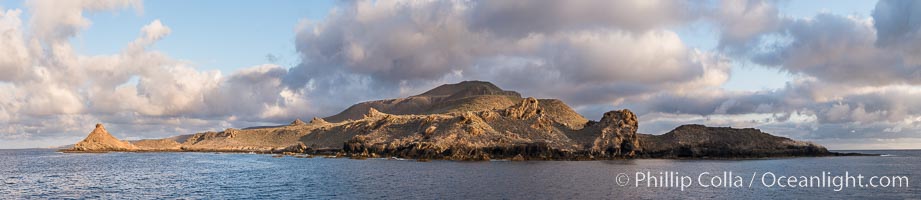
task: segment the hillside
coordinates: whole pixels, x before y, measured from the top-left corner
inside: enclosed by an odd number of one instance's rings
[[[404,98],[370,101],[356,104],[335,115],[324,118],[326,121],[333,122],[362,119],[365,114],[372,108],[385,113],[399,115],[408,115],[439,114],[507,108],[522,100],[521,95],[514,91],[506,91],[489,82],[477,81],[464,81],[459,83],[442,85],[420,94]],[[577,126],[584,124],[587,120],[562,102],[554,99],[541,99],[541,105],[546,106],[550,116],[570,125]]]

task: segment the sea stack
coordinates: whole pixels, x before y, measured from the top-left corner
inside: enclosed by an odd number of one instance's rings
[[[78,143],[71,149],[68,151],[95,152],[122,151],[132,151],[137,150],[137,147],[132,144],[131,143],[119,140],[107,132],[106,128],[101,124],[96,124],[95,128],[85,139]]]

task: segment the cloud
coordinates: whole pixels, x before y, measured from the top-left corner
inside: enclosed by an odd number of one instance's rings
[[[160,20],[155,20],[149,24],[142,27],[141,32],[142,36],[131,43],[125,50],[131,53],[140,53],[147,47],[160,40],[171,33],[171,28],[164,26]]]
[[[783,21],[779,16],[779,11],[772,1],[760,0],[753,0],[739,1],[727,0],[725,1],[720,1],[720,6],[718,10],[712,14],[708,16],[718,24],[720,31],[719,46],[728,51],[740,51],[744,52],[753,47],[758,45],[759,40],[753,40],[766,32],[771,32],[775,31],[782,25]]]
[[[313,114],[303,93],[283,86],[282,81],[288,70],[276,65],[261,65],[243,69],[226,76],[219,71],[198,70],[185,61],[172,58],[161,52],[151,51],[149,47],[170,34],[172,30],[160,20],[155,20],[140,28],[139,36],[118,53],[110,55],[84,55],[75,51],[67,41],[92,24],[84,15],[88,12],[112,11],[130,7],[140,8],[140,3],[133,1],[72,1],[64,2],[28,1],[31,14],[29,26],[23,26],[21,19],[22,11],[17,9],[0,12],[0,43],[3,53],[0,57],[0,67],[4,72],[0,77],[0,87],[5,92],[0,95],[0,124],[5,128],[0,130],[2,140],[47,142],[47,138],[83,136],[96,123],[102,122],[119,131],[116,136],[129,139],[150,138],[235,127],[285,122],[295,118]],[[61,144],[75,141],[60,141]]]
[[[27,71],[26,67],[32,52],[27,49],[25,39],[22,35],[20,30],[22,25],[20,18],[22,11],[18,9],[8,10],[4,12],[0,12],[0,54],[4,55],[0,57],[0,71],[4,72],[0,74],[0,81],[11,81],[18,78]]]
[[[766,1],[727,1],[723,3],[722,14],[718,15],[716,22],[720,24],[720,45],[727,51],[743,59],[749,59],[757,64],[778,68],[793,74],[814,77],[826,82],[859,86],[865,85],[914,84],[921,84],[921,59],[914,58],[921,53],[915,44],[921,44],[921,37],[917,37],[920,21],[916,15],[920,7],[909,1],[884,1],[878,3],[872,18],[853,15],[845,16],[829,13],[820,13],[812,17],[800,18],[779,15],[775,6]]]
[[[308,93],[321,96],[337,91],[341,93],[358,94],[344,99],[357,101],[383,97],[405,96],[406,91],[421,92],[417,90],[453,81],[475,79],[492,81],[509,89],[519,90],[529,95],[563,99],[578,104],[611,104],[616,101],[663,91],[680,91],[719,86],[728,79],[729,65],[721,55],[687,47],[675,32],[663,28],[694,20],[693,9],[684,3],[664,1],[580,2],[562,4],[554,1],[521,2],[509,1],[360,1],[342,4],[322,22],[306,22],[297,29],[296,44],[304,62],[292,69],[285,82],[292,88],[309,87]],[[339,100],[331,104],[317,103],[321,107],[344,108],[353,102]],[[610,12],[611,8],[624,12]]]
[[[652,0],[648,1],[573,1],[569,2],[561,1],[544,0],[524,2],[500,0],[501,1],[479,1],[470,6],[469,20],[470,28],[478,32],[485,32],[504,37],[519,38],[526,37],[531,34],[554,34],[573,30],[614,29],[639,32],[677,25],[694,20],[699,17],[703,7],[689,2]]]
[[[874,21],[874,27],[876,28],[878,37],[877,44],[881,46],[891,46],[896,45],[915,46],[914,53],[919,53],[917,49],[919,45],[918,41],[921,41],[921,15],[918,14],[921,9],[921,3],[914,1],[882,0],[878,2],[872,14]],[[906,44],[905,41],[914,41]]]
[[[921,69],[918,63],[911,62],[910,55],[905,52],[896,49],[880,48],[876,46],[876,33],[872,23],[872,19],[864,19],[853,17],[847,17],[830,14],[818,14],[815,18],[794,20],[784,28],[785,32],[781,36],[790,38],[790,43],[780,45],[775,49],[756,55],[754,61],[761,64],[777,66],[793,73],[816,77],[824,81],[861,85],[910,84],[921,84]]]

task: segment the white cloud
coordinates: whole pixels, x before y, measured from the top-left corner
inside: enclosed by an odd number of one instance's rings
[[[25,66],[29,61],[31,52],[27,49],[25,39],[21,33],[21,28],[22,24],[20,18],[22,11],[18,9],[8,10],[4,12],[0,12],[0,54],[4,55],[0,57],[0,71],[4,72],[0,74],[0,81],[10,81],[16,79],[24,74],[28,70]]]
[[[217,71],[203,71],[190,66],[188,62],[174,59],[160,52],[152,51],[147,48],[171,33],[171,29],[159,20],[155,20],[141,28],[138,38],[125,46],[121,52],[111,55],[84,55],[75,51],[67,41],[92,24],[83,15],[87,12],[108,11],[131,7],[140,8],[140,3],[135,1],[69,1],[65,2],[29,1],[31,23],[25,27],[21,22],[21,10],[7,10],[0,13],[0,67],[4,72],[0,77],[0,116],[0,138],[17,141],[38,141],[44,144],[48,138],[83,135],[96,123],[106,123],[112,130],[122,130],[115,135],[124,138],[148,138],[223,129],[229,126],[250,126],[268,122],[290,121],[294,117],[311,114],[304,97],[282,85],[282,79],[288,71],[276,65],[254,66],[226,76]],[[269,111],[272,116],[259,116]],[[75,141],[60,141],[60,144]]]
[[[690,91],[708,87],[716,87],[727,80],[729,71],[728,61],[720,55],[687,47],[675,32],[663,28],[694,20],[693,10],[682,2],[660,1],[575,2],[560,3],[553,1],[524,2],[506,1],[360,1],[343,4],[322,22],[301,24],[297,32],[297,47],[305,62],[292,69],[285,82],[294,89],[313,82],[310,93],[321,96],[336,91],[358,94],[329,103],[316,102],[319,107],[345,108],[353,102],[381,98],[432,87],[437,84],[460,80],[475,79],[492,81],[508,89],[520,90],[528,95],[562,99],[577,105],[592,104],[610,105],[626,98],[633,98],[661,91]]]
[[[726,48],[730,51],[744,51],[756,45],[758,41],[753,39],[766,32],[771,32],[776,30],[781,25],[782,21],[778,15],[779,11],[773,3],[773,1],[759,0],[748,0],[744,1],[736,0],[725,0],[720,2],[721,4],[717,12],[713,13],[711,17],[720,26],[720,46]]]

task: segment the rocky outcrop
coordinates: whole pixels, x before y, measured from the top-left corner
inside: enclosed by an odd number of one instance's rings
[[[96,124],[95,129],[83,140],[75,144],[73,148],[72,148],[67,151],[90,152],[97,152],[120,151],[133,151],[139,149],[130,143],[119,140],[107,132],[106,128],[101,124]]]
[[[306,153],[310,152],[311,149],[304,144],[299,142],[299,143],[292,145],[283,149],[274,151],[273,153]]]
[[[593,155],[598,155],[604,157],[634,157],[640,145],[636,132],[638,128],[638,120],[634,113],[629,110],[625,109],[623,110],[606,112],[600,122],[595,124],[588,129],[598,132],[598,136],[592,141],[590,150]]]
[[[373,118],[388,115],[385,113],[383,113],[374,108],[369,108],[368,112],[362,116],[364,117],[362,118]]]
[[[316,125],[328,124],[330,122],[328,122],[321,118],[315,117],[308,123]]]
[[[530,97],[513,106],[507,108],[502,111],[506,117],[509,117],[513,119],[531,119],[542,116],[542,111],[538,104],[538,100],[532,97]]]
[[[306,123],[300,119],[297,119],[290,123],[291,126],[300,126],[308,124]]]

